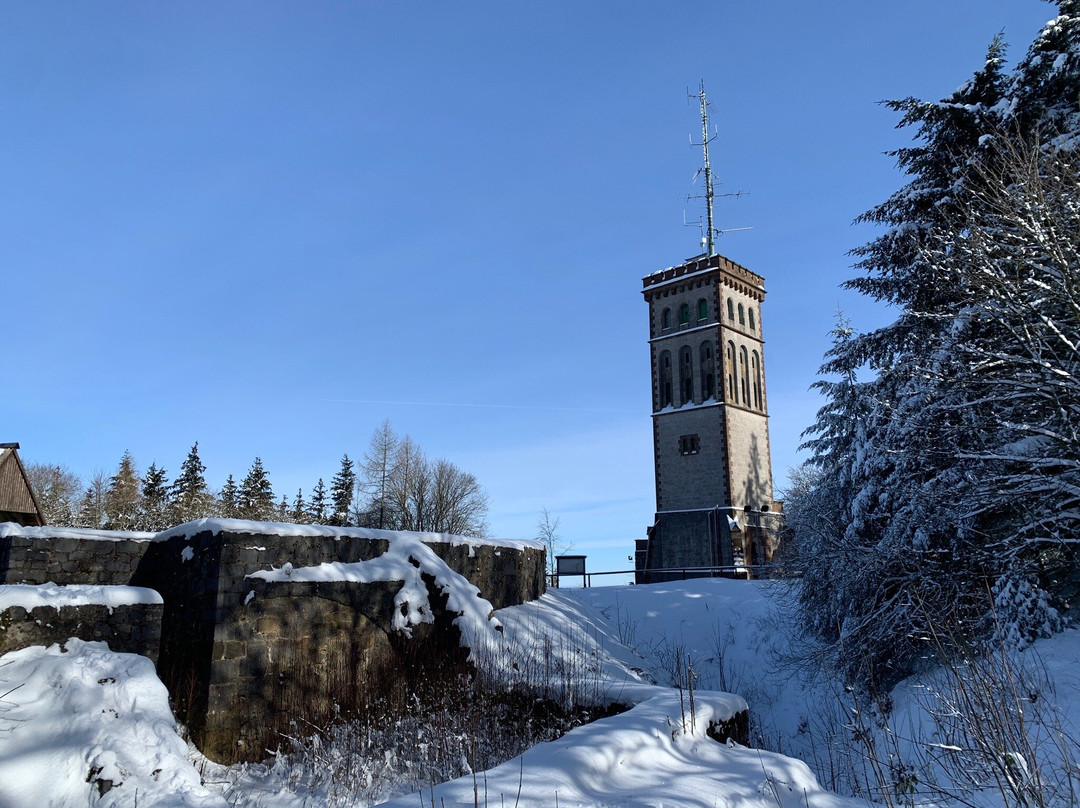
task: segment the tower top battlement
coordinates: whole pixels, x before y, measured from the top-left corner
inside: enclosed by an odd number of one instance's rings
[[[708,256],[703,254],[686,260],[683,264],[658,271],[642,278],[643,290],[650,290],[680,280],[685,280],[690,277],[715,271],[720,271],[728,274],[751,287],[763,297],[765,292],[764,278],[739,264],[719,254]]]

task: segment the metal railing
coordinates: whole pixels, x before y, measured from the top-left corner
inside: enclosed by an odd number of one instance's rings
[[[580,573],[572,575],[553,573],[547,575],[548,585],[558,589],[560,577],[575,581],[580,578],[586,588],[592,586],[592,576],[619,575],[634,575],[636,580],[639,574],[647,580],[651,578],[661,578],[656,582],[675,580],[686,580],[692,578],[717,577],[738,577],[767,578],[776,577],[780,571],[778,565],[769,564],[739,565],[696,567],[681,567],[603,571]]]

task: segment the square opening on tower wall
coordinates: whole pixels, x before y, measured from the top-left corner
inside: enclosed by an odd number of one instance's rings
[[[679,436],[679,451],[681,455],[692,455],[700,453],[700,437],[696,434]]]

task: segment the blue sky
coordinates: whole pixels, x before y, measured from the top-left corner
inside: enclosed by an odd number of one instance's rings
[[[7,316],[0,402],[0,440],[20,440],[25,461],[60,463],[83,475],[114,468],[123,450],[175,472],[196,439],[213,487],[262,457],[278,497],[332,476],[343,452],[362,457],[373,429],[385,418],[428,451],[475,473],[490,494],[493,533],[530,538],[540,509],[547,506],[594,570],[621,567],[654,512],[646,310],[640,279],[698,253],[700,202],[685,202],[699,160],[697,107],[685,95],[704,79],[718,132],[711,153],[721,192],[750,192],[717,205],[718,226],[755,228],[721,237],[718,250],[764,276],[769,292],[763,314],[774,473],[780,488],[819,402],[810,391],[838,305],[863,329],[882,323],[889,313],[837,288],[852,272],[847,252],[873,235],[851,221],[902,183],[885,151],[910,141],[879,99],[945,96],[977,69],[994,34],[1004,30],[1013,64],[1056,7],[1040,0],[946,0],[738,3],[626,2],[81,3],[0,5],[0,273]]]

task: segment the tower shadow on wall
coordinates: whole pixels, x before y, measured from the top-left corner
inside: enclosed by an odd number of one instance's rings
[[[744,483],[743,498],[746,523],[744,534],[744,558],[751,567],[769,563],[772,559],[773,544],[765,514],[772,500],[772,492],[765,490],[767,478],[762,473],[762,458],[757,433],[750,436],[750,448],[748,460],[748,472]]]

